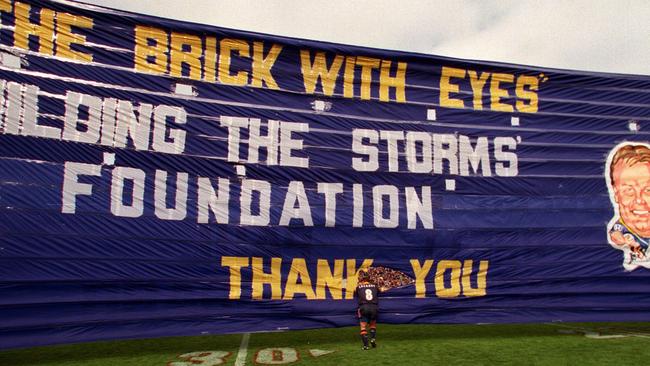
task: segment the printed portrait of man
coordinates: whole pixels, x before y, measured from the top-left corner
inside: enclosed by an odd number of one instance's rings
[[[607,163],[607,180],[610,197],[615,209],[615,215],[608,225],[608,242],[614,247],[623,251],[624,257],[623,266],[626,270],[631,271],[639,267],[650,268],[650,252],[647,245],[650,241],[650,146],[639,143],[626,143],[617,146],[610,152]]]

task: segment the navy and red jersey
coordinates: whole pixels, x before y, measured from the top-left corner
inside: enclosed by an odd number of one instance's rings
[[[358,304],[361,305],[371,304],[378,305],[378,289],[376,285],[371,283],[365,282],[361,282],[357,287],[355,294],[358,299]]]

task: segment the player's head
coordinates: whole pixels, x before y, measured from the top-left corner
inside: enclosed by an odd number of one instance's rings
[[[366,270],[361,270],[360,272],[359,270],[358,281],[361,282],[369,282],[370,280],[370,275],[368,271]]]
[[[610,179],[614,195],[614,199],[618,207],[619,215],[626,226],[637,234],[643,237],[650,237],[650,148],[644,145],[625,145],[618,149],[612,158],[610,166]]]

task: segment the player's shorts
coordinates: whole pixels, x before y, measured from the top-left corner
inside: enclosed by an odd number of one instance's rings
[[[373,304],[366,304],[362,305],[358,308],[357,315],[360,321],[363,322],[369,323],[377,320],[378,314],[378,306]]]

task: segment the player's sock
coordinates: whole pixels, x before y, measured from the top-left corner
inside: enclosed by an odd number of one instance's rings
[[[370,331],[370,342],[373,348],[376,347],[376,330],[375,328],[371,328]]]

